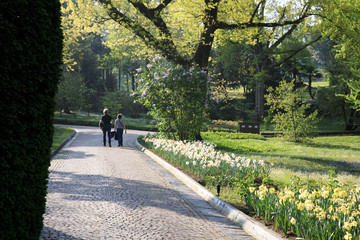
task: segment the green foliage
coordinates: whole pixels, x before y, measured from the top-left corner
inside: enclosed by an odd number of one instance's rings
[[[58,124],[74,125],[87,126],[91,126],[98,127],[99,121],[103,113],[94,114],[92,113],[90,114],[82,112],[76,112],[77,117],[74,119],[73,115],[65,114],[60,114],[55,111],[54,122]],[[158,131],[152,122],[151,116],[144,114],[135,114],[136,118],[132,117],[131,115],[123,114],[123,119],[125,120],[127,129],[132,129],[148,131]],[[112,117],[116,117],[115,115]]]
[[[208,112],[210,119],[214,119],[219,120],[217,119],[226,120],[230,120],[234,121],[239,120],[244,121],[249,120],[251,114],[249,113],[252,106],[246,99],[236,99],[232,100],[222,99],[211,99],[210,102],[208,109]]]
[[[55,108],[54,98],[59,80],[61,68],[62,48],[62,32],[60,26],[60,3],[55,0],[35,0],[30,2],[21,0],[2,0],[0,4],[0,97],[0,108],[2,115],[0,122],[1,127],[0,140],[0,223],[0,238],[6,240],[20,239],[25,240],[33,240],[38,239],[43,226],[42,217],[45,211],[45,200],[53,132],[53,115]]]
[[[63,74],[62,80],[59,85],[58,91],[55,98],[56,102],[56,106],[57,110],[61,111],[65,110],[65,112],[83,110],[89,111],[91,109],[91,105],[88,100],[94,92],[90,89],[88,89],[83,81],[82,75],[78,72],[69,72],[65,71]]]
[[[357,80],[358,81],[348,82],[349,89],[350,87],[350,92],[349,94],[344,96],[345,97],[347,102],[351,103],[352,105],[351,107],[357,111],[360,111],[360,80]],[[360,71],[357,73],[360,79]]]
[[[269,88],[268,90],[270,94],[266,95],[267,103],[270,107],[270,111],[274,112],[274,117],[272,121],[275,123],[275,131],[282,134],[285,138],[289,140],[298,142],[305,138],[312,137],[317,128],[318,119],[317,118],[317,111],[311,113],[306,116],[306,112],[310,107],[310,105],[305,103],[301,102],[300,96],[304,90],[294,91],[294,80],[290,83],[283,81],[277,89]]]
[[[355,110],[360,108],[359,96],[360,88],[360,74],[359,70],[360,62],[360,37],[359,33],[360,29],[360,19],[359,15],[360,3],[359,1],[349,1],[335,0],[333,1],[326,1],[322,3],[322,15],[326,16],[322,24],[322,31],[323,35],[327,36],[336,44],[334,48],[336,53],[336,59],[344,63],[345,65],[341,67],[353,73],[351,77],[347,76],[344,80],[350,86],[350,91],[343,95],[349,103],[352,103]]]
[[[109,110],[109,114],[114,118],[116,118],[116,116],[119,112],[120,113],[121,106],[122,106],[120,102],[120,92],[106,92],[103,98],[102,99],[103,106]]]
[[[146,107],[157,122],[158,129],[168,137],[183,140],[188,139],[193,140],[198,138],[200,134],[200,130],[204,124],[205,118],[204,116],[209,93],[208,90],[209,78],[205,72],[194,66],[188,69],[186,69],[179,65],[178,66],[159,57],[154,59],[152,63],[148,64],[146,68],[138,69],[137,80],[140,86],[139,91],[132,94],[137,97],[138,101]]]

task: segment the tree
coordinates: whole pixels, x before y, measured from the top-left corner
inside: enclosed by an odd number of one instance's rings
[[[267,0],[260,1],[255,5],[253,1],[232,1],[210,0],[184,1],[179,1],[165,0],[160,2],[154,1],[148,2],[129,0],[125,1],[107,0],[99,0],[111,19],[122,26],[130,30],[138,37],[144,41],[147,46],[158,51],[162,55],[168,59],[184,66],[190,66],[193,62],[203,68],[207,67],[211,49],[214,41],[215,35],[218,30],[241,30],[250,28],[284,26],[300,23],[310,15],[311,3],[305,3],[303,8],[296,13],[285,11],[285,7],[282,8],[281,17],[277,20],[260,19],[255,15],[259,9],[266,10],[271,10],[272,6],[267,7]],[[181,37],[186,37],[186,44],[180,44]],[[229,8],[233,11],[229,14]],[[189,26],[189,30],[184,28]]]
[[[207,69],[210,53],[215,39],[227,35],[228,30],[234,32],[232,36],[238,40],[245,39],[254,44],[258,41],[262,42],[263,33],[258,34],[260,29],[297,25],[312,15],[311,2],[305,2],[299,1],[299,4],[282,6],[265,0],[258,1],[248,0],[225,1],[217,0],[176,1],[170,0],[157,1],[111,0],[100,0],[103,9],[96,3],[90,3],[86,0],[79,0],[77,6],[82,9],[89,8],[83,15],[83,19],[90,18],[88,14],[95,11],[99,14],[90,21],[92,25],[98,26],[106,21],[109,17],[121,26],[132,32],[147,45],[149,49],[154,49],[160,54],[169,60],[188,68],[194,63],[203,69]],[[263,86],[262,82],[257,82],[257,106],[260,118],[263,114]],[[266,66],[266,58],[260,57],[257,63],[257,71],[263,76],[267,75],[260,72],[264,70],[262,66]],[[106,30],[116,28],[106,22]],[[260,55],[259,50],[254,52]],[[274,38],[268,41],[273,42]]]
[[[275,131],[282,134],[287,139],[291,141],[299,142],[305,138],[313,136],[318,122],[317,115],[317,111],[307,114],[305,113],[310,109],[310,105],[305,103],[301,101],[301,95],[304,90],[300,90],[294,91],[294,81],[287,83],[286,81],[282,81],[278,88],[274,89],[270,87],[268,90],[269,94],[266,95],[267,105],[269,105],[274,117],[272,122],[275,122]]]
[[[43,216],[45,209],[48,169],[50,165],[52,140],[53,136],[53,116],[55,108],[54,98],[61,73],[62,55],[62,36],[60,14],[60,3],[56,0],[36,0],[32,1],[16,0],[1,0],[0,5],[0,104],[2,115],[0,122],[1,126],[0,135],[0,209],[0,238],[6,240],[15,239],[34,240],[39,238],[43,225]]]
[[[89,102],[86,102],[90,95],[92,91],[88,91],[88,89],[83,81],[83,78],[81,74],[77,72],[69,72],[65,71],[63,74],[62,81],[60,82],[58,91],[55,97],[57,109],[61,112],[63,111],[69,114],[72,112],[70,111],[84,110],[88,111],[90,106],[89,107]],[[76,115],[74,112],[74,118]]]
[[[359,109],[359,104],[360,98],[359,94],[360,90],[360,73],[359,69],[360,63],[360,3],[359,1],[343,1],[339,0],[327,1],[321,3],[323,11],[320,14],[323,19],[323,24],[322,31],[324,35],[329,37],[329,38],[338,45],[335,46],[336,52],[336,59],[346,64],[342,65],[352,72],[353,76],[350,78],[344,78],[344,80],[348,85],[350,89],[349,93],[344,96],[347,101],[353,104],[353,109]]]

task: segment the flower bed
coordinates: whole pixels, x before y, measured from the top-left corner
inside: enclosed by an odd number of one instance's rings
[[[291,188],[281,188],[277,189],[267,184],[272,165],[260,160],[254,160],[232,154],[223,154],[215,149],[216,145],[206,142],[190,142],[169,140],[148,136],[144,140],[157,151],[169,156],[173,162],[181,166],[183,170],[204,179],[207,187],[216,186],[220,187],[230,186],[246,203],[250,213],[262,219],[265,223],[274,222],[277,229],[281,229],[286,236],[289,232],[296,233],[299,239],[360,239],[360,187],[353,187],[339,186],[333,178],[326,184],[309,189],[305,186],[295,186]],[[262,179],[263,184],[256,184],[253,179]]]

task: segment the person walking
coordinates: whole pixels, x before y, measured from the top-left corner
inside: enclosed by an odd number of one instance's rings
[[[108,114],[108,109],[104,109],[103,112],[104,115],[103,115],[101,120],[103,124],[103,129],[102,127],[103,133],[103,143],[105,147],[106,145],[106,132],[108,136],[109,147],[111,147],[111,134],[110,136],[111,128],[111,124],[113,121],[112,117]]]
[[[117,115],[117,119],[115,121],[114,130],[116,131],[117,135],[118,143],[118,147],[123,146],[123,136],[124,130],[126,135],[126,129],[124,121],[122,118],[122,114],[121,113]]]

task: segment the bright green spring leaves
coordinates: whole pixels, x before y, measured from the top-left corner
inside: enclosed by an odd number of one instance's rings
[[[178,140],[194,140],[199,138],[200,134],[200,130],[204,123],[205,119],[205,111],[209,95],[208,89],[210,78],[205,71],[201,70],[194,66],[186,69],[179,65],[176,65],[161,58],[157,57],[143,69],[137,69],[137,80],[140,87],[138,91],[132,94],[148,109],[150,114],[157,120],[156,124],[159,130],[168,137]]]
[[[273,122],[275,123],[275,131],[283,134],[286,139],[297,142],[305,138],[312,136],[316,129],[318,121],[317,116],[318,115],[317,111],[307,114],[310,109],[310,105],[302,102],[301,99],[301,95],[304,90],[305,89],[294,91],[294,81],[289,83],[282,81],[279,87],[274,90],[273,88],[269,87],[269,93],[266,97],[268,106],[270,104],[270,109],[274,114]]]

